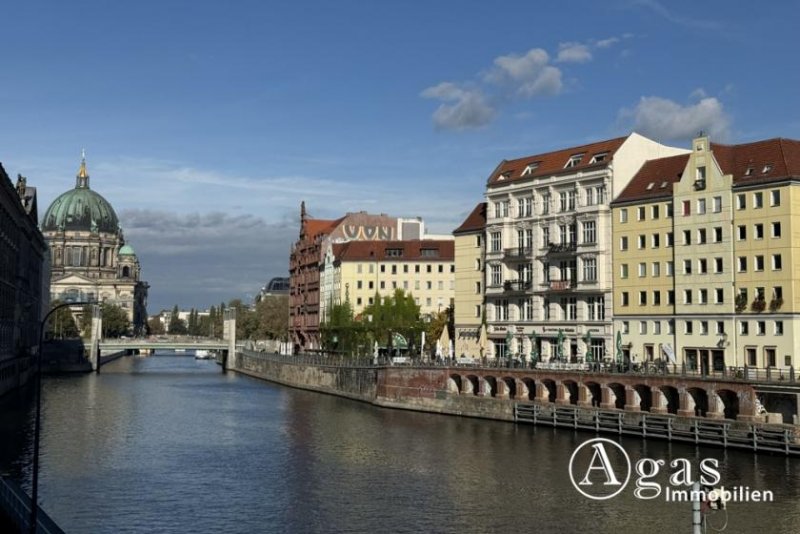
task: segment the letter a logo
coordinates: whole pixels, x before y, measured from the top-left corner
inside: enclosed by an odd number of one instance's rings
[[[618,495],[626,486],[629,481],[631,472],[631,465],[629,457],[624,449],[617,443],[605,438],[594,438],[584,442],[576,448],[570,459],[569,468],[570,480],[578,492],[593,500],[606,500]],[[598,485],[592,481],[593,477],[596,482],[602,480]]]

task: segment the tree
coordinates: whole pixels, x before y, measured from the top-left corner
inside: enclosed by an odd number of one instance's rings
[[[326,350],[343,353],[349,355],[357,354],[360,346],[367,348],[367,342],[365,325],[354,319],[353,312],[349,301],[343,303],[329,306],[329,312],[327,320],[321,325],[320,330],[323,346]]]
[[[151,317],[148,321],[148,330],[151,335],[162,335],[166,333],[166,331],[160,317],[156,316],[157,317]]]
[[[453,316],[451,308],[449,307],[444,310],[432,314],[431,319],[426,326],[426,338],[430,346],[435,346],[437,340],[439,340],[444,329],[448,328],[449,339],[455,339],[454,334]]]
[[[177,305],[175,305],[171,314],[170,319],[168,326],[168,333],[172,335],[185,335],[187,332],[186,322],[179,317],[179,310]]]
[[[49,318],[47,328],[50,332],[52,338],[62,339],[69,338],[75,338],[80,336],[80,332],[69,307],[63,307],[58,310]],[[51,301],[51,309],[63,303],[58,300]]]
[[[263,339],[284,340],[288,339],[289,305],[289,300],[288,296],[282,295],[276,295],[272,296],[266,296],[257,302],[255,312],[258,322],[257,330],[259,339]]]
[[[403,289],[397,289],[393,295],[383,298],[376,292],[373,302],[364,309],[362,317],[368,319],[364,326],[381,346],[393,347],[392,335],[396,333],[402,334],[411,346],[423,330],[423,324],[420,318],[420,307],[415,302],[411,293],[406,294]]]
[[[129,334],[131,326],[127,311],[120,307],[109,302],[103,302],[101,305],[101,310],[103,337],[118,337]]]

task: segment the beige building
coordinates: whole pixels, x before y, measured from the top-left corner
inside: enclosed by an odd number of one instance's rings
[[[800,362],[795,350],[800,339],[800,296],[794,287],[800,277],[800,239],[793,238],[800,228],[800,141],[775,139],[731,146],[710,143],[706,136],[694,138],[691,154],[648,162],[613,203],[615,300],[614,326],[621,334],[623,352],[635,360],[661,359],[701,372],[719,372],[730,366],[788,368]]]
[[[609,202],[624,189],[645,161],[687,151],[665,146],[634,133],[624,137],[501,162],[489,178],[486,191],[487,215],[485,235],[485,291],[489,341],[487,351],[488,357],[529,356],[545,361],[556,359],[571,361],[597,360],[609,357],[614,349],[611,316],[612,297],[611,216]]]
[[[422,316],[442,311],[452,305],[455,285],[454,262],[454,244],[452,240],[403,240],[399,241],[355,241],[331,244],[323,264],[325,272],[331,274],[332,283],[324,291],[322,296],[330,305],[350,301],[355,317],[359,315],[366,306],[373,303],[376,295],[383,297],[393,295],[398,288],[413,296]]]
[[[126,244],[116,213],[108,201],[89,187],[89,177],[84,159],[82,159],[75,187],[57,197],[47,209],[41,223],[41,228],[50,248],[51,256],[51,278],[50,283],[51,299],[64,302],[77,301],[105,301],[119,305],[127,312],[135,335],[144,334],[147,321],[146,302],[149,285],[141,279],[141,270],[139,261],[132,247]],[[76,307],[75,314],[81,314],[81,307]]]
[[[459,227],[453,233],[455,237],[455,254],[454,261],[455,267],[454,320],[455,338],[454,342],[456,354],[476,358],[484,357],[485,341],[480,337],[486,333],[481,331],[484,317],[484,237],[486,221],[486,202],[477,205]]]

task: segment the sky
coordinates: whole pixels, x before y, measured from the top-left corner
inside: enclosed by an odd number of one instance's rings
[[[53,199],[73,186],[83,147],[93,188],[112,203],[151,287],[148,309],[204,307],[234,298],[251,299],[272,276],[288,276],[288,252],[299,231],[299,204],[304,199],[310,216],[331,219],[359,210],[405,217],[422,216],[430,232],[450,233],[483,198],[486,179],[500,161],[624,135],[632,131],[683,149],[700,129],[717,142],[736,143],[776,137],[800,138],[798,45],[795,36],[800,17],[798,1],[767,2],[619,0],[560,2],[500,1],[175,1],[74,1],[11,2],[4,5],[0,64],[0,160],[10,176],[22,173],[39,192],[40,217]]]

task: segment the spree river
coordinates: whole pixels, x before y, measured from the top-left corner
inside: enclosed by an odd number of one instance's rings
[[[569,481],[568,466],[573,449],[594,434],[465,418],[382,409],[354,401],[287,388],[232,373],[223,374],[214,362],[167,354],[148,357],[126,357],[105,366],[99,374],[44,379],[40,491],[43,508],[69,533],[174,532],[418,533],[557,532],[618,533],[691,532],[690,504],[636,499],[631,487],[608,501],[592,501],[579,494]],[[726,532],[797,533],[800,529],[800,460],[625,438],[620,442],[634,461],[643,457],[665,460],[719,458],[723,485],[774,491],[772,503],[729,503],[727,511],[710,514],[708,533],[727,525]],[[27,488],[30,474],[32,413],[30,396],[13,394],[0,401],[0,471],[9,473]]]

